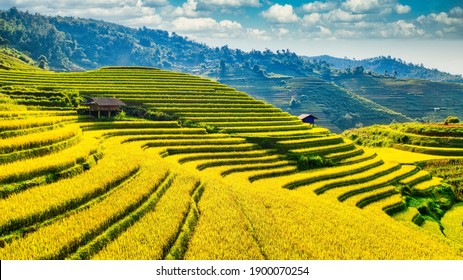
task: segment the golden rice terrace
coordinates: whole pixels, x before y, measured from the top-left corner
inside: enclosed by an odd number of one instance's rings
[[[440,223],[435,221],[416,222],[420,214],[406,203],[403,190],[425,194],[440,184],[439,180],[414,165],[385,159],[356,145],[350,140],[320,127],[313,127],[272,106],[217,82],[194,76],[155,69],[114,67],[81,73],[64,73],[0,70],[0,248],[0,259],[322,259],[463,259],[463,247],[460,206]],[[116,97],[127,105],[126,112],[146,118],[94,118],[73,109],[80,97]]]

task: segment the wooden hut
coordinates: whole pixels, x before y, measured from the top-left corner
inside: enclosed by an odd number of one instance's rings
[[[311,114],[302,114],[297,117],[304,123],[310,123],[312,125],[316,124],[315,123],[315,119],[319,119],[318,118]]]
[[[122,110],[119,108],[122,106],[126,106],[126,104],[118,99],[117,98],[97,97],[93,97],[88,99],[87,100],[87,101],[81,104],[81,105],[90,107],[89,108],[89,114],[92,115],[96,113],[96,115],[99,119],[101,117],[102,113],[106,115],[108,116],[106,117],[111,117],[111,113],[114,112],[116,113]]]

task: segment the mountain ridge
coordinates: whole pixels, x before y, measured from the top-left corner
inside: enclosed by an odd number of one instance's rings
[[[351,71],[356,67],[363,67],[365,71],[375,72],[386,76],[391,76],[401,78],[413,78],[441,82],[455,82],[462,83],[463,79],[462,75],[456,75],[441,71],[435,68],[431,69],[424,67],[422,64],[418,65],[412,63],[408,63],[402,59],[389,56],[381,56],[362,59],[360,60],[344,58],[340,58],[328,55],[322,55],[320,56],[304,57],[309,60],[313,60],[324,61],[333,66],[334,68],[345,71]]]

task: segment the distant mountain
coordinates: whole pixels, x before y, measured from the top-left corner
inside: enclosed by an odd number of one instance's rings
[[[425,68],[423,65],[417,65],[403,61],[402,59],[382,56],[360,60],[356,60],[344,58],[338,58],[326,55],[322,56],[308,57],[305,58],[309,60],[323,61],[342,71],[350,71],[355,70],[356,67],[363,67],[365,71],[370,71],[387,76],[391,76],[399,78],[406,78],[423,79],[440,82],[454,82],[463,83],[463,77],[460,75],[454,75],[434,69]]]

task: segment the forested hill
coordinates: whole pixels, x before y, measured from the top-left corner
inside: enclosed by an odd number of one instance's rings
[[[269,51],[262,52],[258,51],[245,52],[238,49],[231,49],[226,46],[219,48],[212,48],[176,34],[165,31],[142,28],[137,29],[97,20],[68,17],[51,17],[19,11],[14,8],[6,11],[0,11],[0,44],[7,45],[27,53],[35,60],[46,62],[46,66],[54,70],[76,70],[93,69],[109,65],[133,65],[150,66],[212,76],[226,75],[229,67],[236,64],[253,70],[258,73],[279,71],[293,76],[304,76],[313,72],[317,74],[329,71],[327,65],[323,63],[314,64],[287,50],[276,53]]]
[[[463,78],[461,75],[454,75],[440,71],[436,69],[429,69],[422,65],[416,65],[412,63],[408,63],[400,58],[394,58],[390,56],[382,56],[359,60],[343,58],[338,58],[326,55],[323,56],[311,57],[306,58],[312,60],[320,60],[326,62],[335,68],[348,73],[352,68],[361,67],[366,71],[374,72],[393,77],[402,78],[427,79],[426,80],[441,82],[456,82],[463,83]]]

